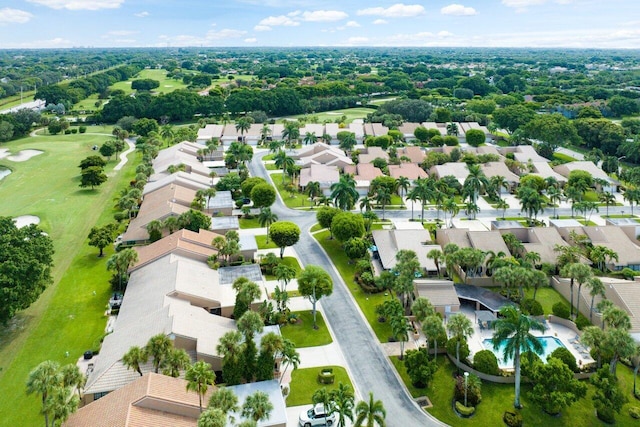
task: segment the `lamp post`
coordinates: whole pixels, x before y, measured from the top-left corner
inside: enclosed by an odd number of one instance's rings
[[[465,387],[464,390],[464,406],[467,407],[467,398],[468,382],[469,372],[464,372]]]

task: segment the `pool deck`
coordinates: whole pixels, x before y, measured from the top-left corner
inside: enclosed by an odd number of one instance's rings
[[[589,349],[579,342],[574,331],[562,325],[548,322],[544,325],[548,328],[544,332],[532,331],[531,333],[536,336],[550,336],[557,337],[562,343],[574,356],[579,366],[584,366],[596,362],[589,356]],[[493,329],[481,329],[475,320],[475,315],[474,311],[466,307],[462,307],[460,311],[470,319],[473,325],[474,333],[467,341],[471,355],[468,357],[472,360],[475,353],[485,349],[482,343],[483,340],[492,338],[493,333]]]

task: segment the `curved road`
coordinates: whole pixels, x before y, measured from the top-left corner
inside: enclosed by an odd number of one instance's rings
[[[308,232],[310,227],[317,222],[313,212],[292,210],[285,207],[280,199],[270,208],[280,219],[295,222],[302,230],[299,242],[294,246],[299,257],[304,265],[311,264],[322,266],[332,277],[334,284],[333,295],[322,298],[322,306],[335,337],[343,352],[355,387],[365,399],[371,391],[376,398],[382,400],[387,411],[386,422],[389,427],[419,426],[442,426],[446,425],[424,412],[408,395],[370,327],[364,318],[342,279],[337,273],[328,257],[314,238]],[[259,176],[269,181],[270,177],[260,160],[264,154],[257,154],[249,165],[249,170],[252,176]]]

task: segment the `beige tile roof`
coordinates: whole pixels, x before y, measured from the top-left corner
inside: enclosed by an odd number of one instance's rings
[[[174,184],[195,190],[210,188],[212,181],[210,177],[205,177],[198,174],[193,174],[181,171],[168,175],[162,175],[158,174],[154,176],[155,180],[149,180],[143,190],[143,195],[153,192],[167,185]]]
[[[405,177],[411,180],[415,180],[419,178],[427,178],[428,174],[421,167],[414,163],[402,163],[398,165],[388,165],[389,175],[396,179],[400,177]]]
[[[425,152],[421,148],[417,146],[406,146],[408,147],[401,148],[397,150],[397,155],[399,158],[404,156],[409,158],[412,163],[421,164],[425,157]]]
[[[417,290],[418,296],[427,298],[435,307],[460,307],[460,301],[452,281],[418,279],[414,281]]]
[[[617,181],[608,176],[602,169],[596,166],[593,162],[589,161],[575,161],[556,166],[554,169],[556,172],[568,178],[570,173],[575,170],[582,170],[590,173],[593,178],[599,178],[604,180],[610,183],[617,183]]]
[[[440,165],[434,165],[430,170],[430,174],[440,179],[446,176],[454,176],[462,185],[470,172],[469,171],[465,163],[450,162]]]
[[[387,161],[389,160],[389,156],[387,152],[380,147],[368,147],[362,150],[358,156],[359,163],[370,163],[377,158],[381,158]]]
[[[398,127],[398,130],[406,137],[410,139],[414,139],[414,133],[416,129],[417,128],[421,126],[421,124],[419,123],[406,122],[404,123]]]
[[[512,183],[519,183],[519,176],[510,171],[508,167],[503,162],[499,161],[497,162],[489,162],[481,165],[481,168],[487,178],[491,178],[495,176],[501,176],[505,178],[507,182]]]
[[[372,235],[376,246],[377,246],[383,268],[390,269],[396,265],[395,255],[401,249],[412,250],[417,254],[421,267],[429,271],[434,271],[436,270],[434,261],[425,256],[431,249],[440,249],[440,246],[436,244],[430,244],[431,237],[428,230],[373,230]]]
[[[318,182],[323,186],[329,186],[334,183],[339,181],[339,172],[337,167],[320,164],[312,164],[307,168],[300,169],[300,186],[305,187],[307,186],[309,182]]]
[[[203,128],[199,129],[197,139],[206,141],[212,138],[221,138],[224,127],[223,125],[215,124],[208,124]]]
[[[355,181],[370,181],[376,178],[384,175],[382,171],[378,168],[369,163],[360,163],[354,168],[356,169],[354,177]],[[352,173],[347,171],[345,167],[345,173]]]

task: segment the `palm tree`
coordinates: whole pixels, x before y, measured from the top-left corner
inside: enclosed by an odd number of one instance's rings
[[[261,145],[263,145],[267,142],[268,138],[272,133],[271,127],[266,123],[264,123],[261,129],[260,134],[260,141]]]
[[[185,379],[187,382],[186,391],[194,391],[198,394],[199,400],[199,408],[201,413],[203,411],[202,404],[202,400],[210,385],[214,385],[215,375],[212,370],[211,365],[206,362],[201,360],[196,362],[190,366],[188,368],[185,374]]]
[[[447,135],[451,135],[456,136],[459,134],[459,131],[457,123],[453,122],[449,122],[446,127]]]
[[[467,316],[461,313],[458,313],[449,318],[447,322],[447,328],[448,332],[452,335],[452,338],[457,338],[456,347],[456,359],[459,365],[460,360],[459,353],[460,342],[467,339],[473,332],[473,327],[471,322]]]
[[[500,199],[496,202],[495,206],[497,210],[502,210],[502,218],[505,218],[506,210],[507,208],[508,210],[510,206],[509,205],[504,199]]]
[[[382,186],[378,188],[376,192],[375,197],[377,203],[382,205],[382,215],[383,213],[382,219],[385,220],[385,206],[391,202],[391,193],[386,188]]]
[[[269,207],[260,208],[260,212],[258,216],[258,221],[261,227],[266,227],[266,231],[267,235],[266,239],[266,243],[269,243],[269,226],[278,220],[278,216],[274,213],[273,213]]]
[[[316,390],[313,394],[312,399],[313,404],[317,405],[321,404],[323,408],[324,420],[324,424],[327,424],[326,419],[329,415],[333,413],[335,409],[333,403],[332,394],[324,387]]]
[[[173,128],[173,125],[169,124],[166,124],[161,127],[160,131],[160,135],[162,139],[166,142],[168,146],[173,139],[175,135]]]
[[[591,270],[588,266],[579,262],[573,262],[575,263],[568,264],[561,268],[560,275],[564,277],[570,278],[570,315],[573,319],[573,303],[574,299],[573,295],[574,281],[579,279],[583,283],[592,275]],[[581,297],[578,295],[578,299]]]
[[[306,145],[310,144],[314,144],[316,143],[318,138],[317,137],[315,133],[316,132],[306,132],[303,140],[305,144]]]
[[[451,214],[450,219],[450,226],[453,227],[453,220],[455,216],[459,212],[459,208],[454,198],[449,198],[444,201],[443,205],[443,209],[445,212],[445,224],[446,222],[446,213],[450,213]]]
[[[606,215],[608,218],[609,214],[609,206],[611,205],[615,205],[616,201],[615,197],[612,193],[608,192],[604,192],[599,195],[599,198],[600,202],[605,203],[606,207]]]
[[[537,217],[537,214],[543,212],[543,200],[542,195],[534,188],[525,186],[518,189],[518,196],[520,200],[521,207],[521,211],[525,212],[530,219]]]
[[[590,315],[589,319],[592,324],[592,319],[594,308],[594,301],[596,296],[604,297],[605,293],[605,287],[601,279],[595,276],[591,276],[587,281],[587,286],[589,287],[591,299],[590,308]]]
[[[267,393],[261,391],[257,391],[247,397],[242,408],[242,416],[253,420],[256,422],[268,419],[270,414],[273,409],[273,405],[270,401]]]
[[[153,358],[154,373],[159,373],[159,368],[163,365],[164,361],[173,347],[173,343],[167,335],[162,334],[158,334],[150,338],[145,348],[146,353]]]
[[[227,423],[227,418],[225,414],[220,409],[214,408],[209,408],[201,413],[198,419],[197,427],[226,427]]]
[[[344,427],[346,423],[346,418],[353,422],[354,396],[353,391],[351,387],[340,382],[337,389],[336,389],[331,392],[331,396],[335,411],[338,414],[337,427]]]
[[[223,358],[223,366],[222,373],[224,382],[229,385],[239,384],[241,380],[240,361],[243,349],[242,343],[243,339],[242,334],[238,331],[231,331],[226,333],[221,337],[217,346],[216,345],[216,350]]]
[[[429,346],[429,340],[432,339],[434,346],[434,360],[438,361],[437,360],[438,350],[438,337],[446,333],[442,320],[438,315],[434,314],[435,315],[428,316],[422,323],[422,330],[425,335],[427,342],[427,349]]]
[[[553,206],[553,216],[556,217],[556,210],[557,204],[558,204],[563,200],[563,196],[562,192],[558,186],[548,186],[546,192],[548,197],[550,201]]]
[[[156,219],[149,222],[146,227],[147,232],[149,236],[151,242],[154,242],[158,240],[162,237],[163,223],[159,220]],[[100,256],[102,256],[102,248],[101,250]]]
[[[400,177],[396,179],[396,186],[401,192],[400,196],[404,199],[404,197],[407,192],[410,185],[410,181],[407,177],[403,176],[400,176]]]
[[[282,182],[284,185],[287,170],[295,165],[295,160],[287,155],[285,151],[279,151],[274,158],[275,162],[275,166],[282,169],[283,173],[282,174]]]
[[[463,185],[463,186],[469,193],[473,202],[476,203],[480,194],[482,190],[486,190],[489,185],[488,179],[482,170],[479,165],[473,165],[466,165],[469,173]]]
[[[238,408],[238,399],[234,392],[230,389],[225,387],[218,387],[211,395],[209,401],[209,408],[213,408],[221,410],[227,416],[230,412],[237,412]]]
[[[504,177],[500,175],[494,175],[496,176],[492,176],[489,180],[490,186],[496,190],[498,198],[501,198],[501,191],[503,188],[507,190],[509,190],[510,187],[508,182],[505,177]]]
[[[241,136],[242,143],[244,144],[245,142],[244,134],[249,130],[253,121],[251,118],[247,117],[241,117],[241,118],[237,120],[236,125],[235,124],[236,131],[240,132]]]
[[[331,192],[330,196],[333,200],[335,205],[344,211],[353,209],[359,197],[359,195],[356,189],[356,183],[352,175],[343,174],[337,183],[332,184],[330,188]]]
[[[284,145],[284,141],[280,140],[271,140],[268,146],[270,154],[271,153],[276,153],[282,150],[282,148]]]
[[[508,305],[500,309],[501,317],[493,323],[495,331],[492,338],[494,351],[504,344],[504,359],[513,358],[515,371],[515,392],[514,407],[521,408],[520,397],[520,357],[522,352],[532,351],[539,355],[544,351],[542,345],[535,336],[530,333],[531,330],[544,332],[544,326],[539,322],[525,315],[515,306]]]
[[[637,204],[640,202],[640,189],[634,188],[628,188],[623,194],[623,198],[628,201],[631,209],[631,214],[633,217],[634,213],[634,203]]]
[[[62,367],[60,372],[61,372],[64,387],[68,387],[75,388],[78,394],[78,399],[81,399],[81,392],[86,383],[87,377],[82,373],[77,365],[73,364],[67,364]]]
[[[61,375],[59,371],[60,366],[57,362],[48,360],[41,363],[29,373],[26,385],[26,391],[28,395],[36,393],[41,396],[42,410],[45,420],[45,427],[49,427],[49,412],[46,407],[46,403],[51,393],[60,386],[62,379]]]
[[[178,218],[174,216],[168,216],[163,222],[163,228],[165,228],[168,230],[169,234],[171,234],[176,231],[179,227]]]
[[[433,181],[426,178],[419,178],[414,181],[414,187],[409,193],[408,197],[413,200],[420,200],[421,204],[421,222],[424,223],[424,207],[430,199],[434,192],[433,185]]]
[[[439,249],[432,249],[427,253],[426,257],[433,260],[436,267],[438,277],[440,278],[441,274],[439,262],[442,259],[443,255],[442,251]]]
[[[315,204],[315,199],[322,194],[321,186],[319,182],[315,181],[313,181],[308,183],[306,187],[306,191],[310,198],[312,202],[312,208]]]
[[[403,360],[405,343],[408,339],[409,335],[408,334],[411,329],[411,325],[408,319],[401,313],[398,315],[394,315],[390,320],[390,324],[392,332],[394,339],[399,340],[401,345],[401,353],[398,360]]]
[[[411,205],[411,221],[415,220],[414,219],[414,202],[420,199],[417,193],[413,191],[411,191],[407,193],[407,200],[412,202]]]
[[[67,420],[70,415],[77,410],[80,399],[74,392],[73,388],[69,387],[59,386],[53,389],[47,399],[45,406],[45,412],[51,416],[51,425],[56,426],[60,425]]]
[[[162,368],[162,374],[176,378],[180,376],[180,371],[184,371],[186,369],[190,366],[191,360],[187,352],[183,349],[176,348],[172,348],[167,354],[163,362]]]
[[[295,344],[290,340],[285,338],[283,341],[283,347],[280,354],[281,358],[281,365],[284,366],[283,370],[281,374],[279,383],[281,384],[285,374],[289,366],[293,366],[293,370],[297,369],[300,362],[300,356],[296,349]]]
[[[369,402],[361,401],[356,405],[356,419],[353,427],[360,427],[364,426],[369,427],[385,427],[386,425],[385,421],[386,415],[386,411],[381,400],[374,400],[373,393],[369,392]]]
[[[112,255],[107,261],[106,266],[107,270],[114,272],[118,279],[119,286],[118,290],[122,291],[128,280],[128,269],[132,266],[139,260],[137,251],[131,248],[127,248]]]
[[[129,369],[132,369],[138,372],[140,376],[142,376],[141,365],[148,361],[148,355],[145,348],[141,348],[137,346],[133,346],[123,355],[122,360],[123,365]]]

